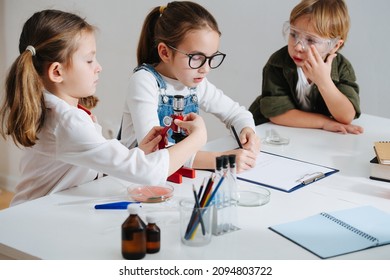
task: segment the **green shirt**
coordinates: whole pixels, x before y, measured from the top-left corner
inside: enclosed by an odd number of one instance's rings
[[[298,100],[296,90],[298,79],[297,67],[289,55],[287,45],[272,55],[263,69],[263,73],[262,94],[256,98],[249,108],[253,115],[256,125],[269,121],[270,117],[277,116],[293,109],[301,110]],[[337,52],[337,56],[332,60],[331,78],[338,89],[348,98],[355,108],[356,113],[355,118],[359,117],[361,113],[360,109],[359,88],[353,68],[350,62],[341,54]],[[322,114],[331,117],[331,115],[316,85],[313,85],[310,94],[310,98],[312,102],[312,107],[310,111]]]

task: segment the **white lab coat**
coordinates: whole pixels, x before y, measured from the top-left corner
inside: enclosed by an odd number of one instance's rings
[[[166,181],[169,168],[169,154],[166,149],[145,155],[141,149],[135,148],[130,150],[124,146],[116,139],[107,140],[102,136],[100,125],[94,123],[89,115],[84,111],[68,104],[63,100],[50,93],[46,92],[44,94],[47,115],[44,125],[38,135],[39,140],[32,148],[26,148],[20,165],[22,176],[21,181],[16,188],[16,193],[11,205],[15,205],[19,203],[53,193],[94,180],[98,175],[103,173],[136,183],[145,184],[160,184]]]

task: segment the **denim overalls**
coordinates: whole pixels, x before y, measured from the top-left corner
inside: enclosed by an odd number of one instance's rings
[[[134,73],[142,69],[143,69],[153,74],[156,79],[159,89],[159,99],[157,111],[160,123],[161,126],[165,126],[163,120],[165,116],[170,116],[174,114],[173,107],[173,103],[174,95],[167,95],[166,92],[167,87],[165,82],[160,74],[156,71],[152,65],[146,64],[145,63],[140,66],[135,68]],[[184,107],[183,114],[188,114],[192,112],[198,114],[199,112],[198,98],[196,92],[196,87],[192,88],[189,88],[191,94],[186,96],[184,99]],[[170,129],[168,137],[168,141],[174,143],[174,140],[171,138],[172,132]]]

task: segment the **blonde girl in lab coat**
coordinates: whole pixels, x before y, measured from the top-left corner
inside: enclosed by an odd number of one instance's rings
[[[161,140],[160,127],[153,127],[136,149],[129,149],[115,139],[107,140],[101,135],[101,127],[91,115],[89,110],[79,104],[80,98],[87,98],[95,93],[100,73],[102,69],[96,58],[95,28],[77,15],[57,10],[43,10],[34,14],[24,25],[19,42],[19,55],[11,67],[6,82],[6,95],[0,111],[1,124],[0,131],[3,137],[11,137],[16,145],[24,147],[24,156],[21,162],[21,180],[16,189],[16,193],[11,205],[15,205],[94,180],[105,174],[111,175],[132,182],[146,184],[159,184],[163,182],[206,143],[207,137],[204,122],[198,115],[191,114],[177,124],[188,132],[189,136],[180,143],[169,149],[158,150],[158,144]]]

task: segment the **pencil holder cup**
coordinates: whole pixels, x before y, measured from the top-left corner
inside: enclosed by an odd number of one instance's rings
[[[180,202],[180,234],[182,243],[188,246],[202,246],[206,245],[211,242],[212,231],[212,227],[213,207],[196,207],[195,201],[190,199],[185,199]]]

